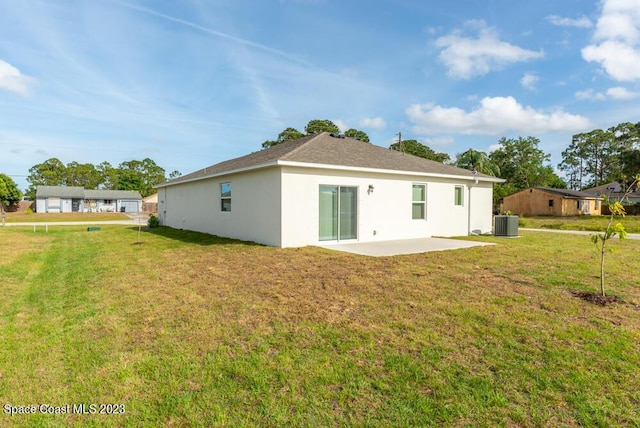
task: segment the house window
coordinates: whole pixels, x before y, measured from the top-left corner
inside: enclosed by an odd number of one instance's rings
[[[455,186],[454,191],[454,205],[457,206],[462,206],[463,204],[463,186]]]
[[[577,209],[580,210],[583,208],[583,201],[581,200],[577,200]]]
[[[426,184],[413,184],[412,191],[412,219],[426,219]]]
[[[112,200],[107,200],[109,199],[105,200],[104,199],[104,204],[112,204]]]
[[[600,200],[596,198],[595,201],[595,208],[596,210],[600,208]]]
[[[231,183],[220,183],[221,205],[221,211],[226,212],[231,212]]]
[[[553,206],[554,208],[554,201],[553,199],[549,199],[548,202],[548,207],[552,208]]]

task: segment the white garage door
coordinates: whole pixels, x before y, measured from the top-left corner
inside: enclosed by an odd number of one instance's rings
[[[133,200],[133,201],[122,200],[120,204],[120,208],[124,207],[124,211],[133,213],[141,211],[139,209],[139,201],[137,201]]]

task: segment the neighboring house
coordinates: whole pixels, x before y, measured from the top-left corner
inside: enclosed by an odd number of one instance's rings
[[[82,212],[140,212],[142,207],[141,197],[138,191],[110,190],[89,190],[82,187],[70,186],[37,186],[36,191],[36,212],[41,213]]]
[[[594,196],[605,196],[612,201],[617,201],[622,199],[626,191],[618,182],[612,182],[603,185],[583,190],[586,193],[588,193]],[[624,204],[628,205],[640,203],[640,188],[635,187],[631,193],[625,199]]]
[[[526,189],[504,197],[501,206],[502,211],[509,211],[515,214],[523,216],[534,216],[538,215],[559,216],[594,215],[601,215],[601,198],[584,192],[573,190],[535,187]]]
[[[437,236],[455,236],[491,232],[493,183],[504,182],[500,179],[417,157],[348,138],[324,133],[287,142],[241,157],[220,163],[158,185],[158,211],[161,224],[175,228],[192,230],[280,247],[296,247],[334,242],[390,240]]]
[[[142,211],[146,213],[157,213],[158,198],[158,194],[154,192],[154,194],[148,196],[142,199]]]

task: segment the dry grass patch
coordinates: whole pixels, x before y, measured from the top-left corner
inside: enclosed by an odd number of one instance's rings
[[[0,247],[0,265],[10,265],[16,262],[19,257],[23,257],[33,253],[42,251],[42,246],[47,245],[49,241],[44,236],[33,234],[29,234],[11,235],[14,239],[6,239],[2,237],[2,233],[8,232],[7,228],[0,227],[0,240],[3,244]]]

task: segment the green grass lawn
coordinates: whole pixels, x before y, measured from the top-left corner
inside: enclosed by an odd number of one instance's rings
[[[519,222],[520,227],[531,228],[570,230],[595,231],[600,231],[604,230],[609,219],[609,216],[584,216],[562,217],[540,216],[538,217],[520,217]],[[617,218],[615,221],[623,224],[628,233],[640,233],[640,216],[627,216],[623,218]]]
[[[0,269],[3,297],[0,301],[0,403],[6,406],[87,404],[123,404],[125,414],[7,415],[3,406],[0,426],[496,426],[639,426],[640,420],[640,275],[637,268],[640,241],[613,242],[618,252],[607,256],[608,290],[625,302],[601,307],[571,296],[571,292],[598,289],[597,252],[588,237],[525,232],[518,238],[474,237],[496,246],[404,256],[372,258],[314,248],[278,249],[163,228],[143,233],[139,245],[137,227],[105,226],[93,233],[80,226],[51,227],[48,234],[23,227],[0,228]]]

